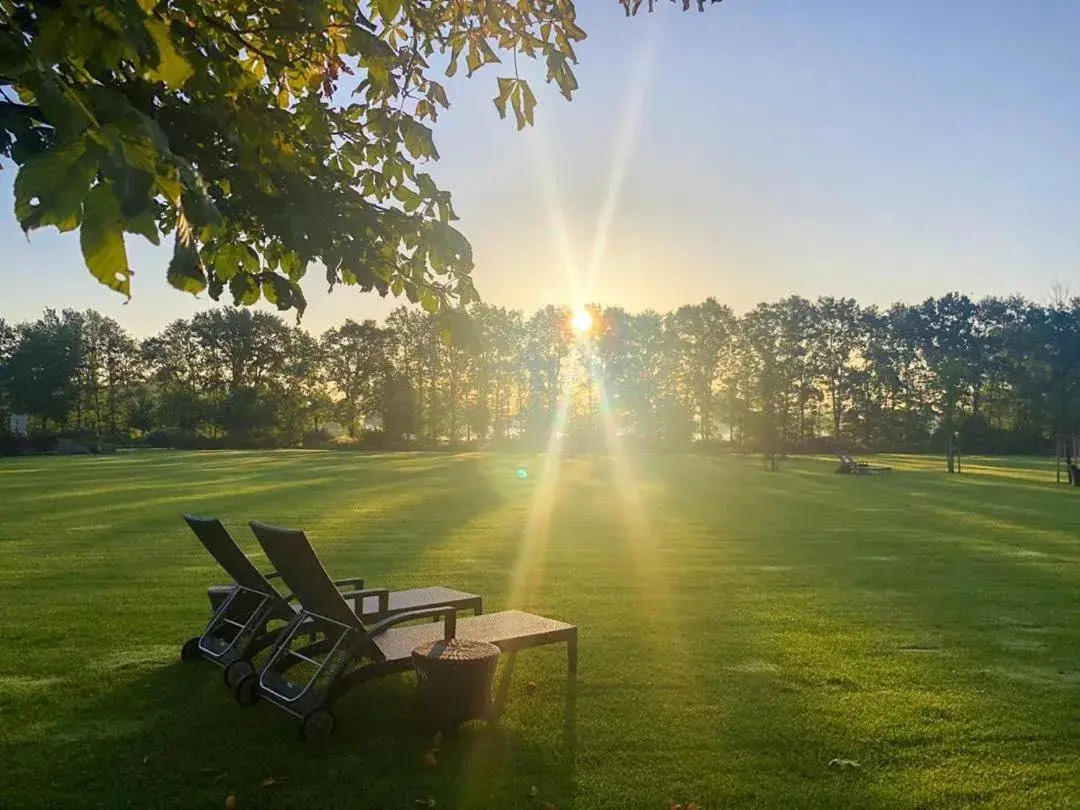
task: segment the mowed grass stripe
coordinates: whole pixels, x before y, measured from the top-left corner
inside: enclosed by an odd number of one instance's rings
[[[765,473],[756,459],[665,456],[564,458],[558,463],[488,454],[160,453],[98,458],[11,459],[0,462],[0,584],[5,594],[5,621],[0,627],[1,792],[11,807],[86,806],[217,807],[232,793],[247,807],[414,807],[415,799],[435,798],[438,807],[665,807],[670,799],[712,806],[1072,806],[1080,786],[1077,703],[1080,693],[1080,634],[1074,617],[1080,573],[1080,511],[1074,491],[1053,485],[1053,467],[1044,460],[965,459],[963,476],[946,477],[940,459],[889,456],[894,474],[882,480],[835,476],[829,459],[789,459],[780,473]],[[581,627],[581,674],[568,689],[562,649],[533,650],[518,657],[500,730],[473,731],[446,745],[435,768],[420,761],[429,742],[410,730],[410,677],[369,683],[339,703],[339,733],[326,751],[299,744],[292,720],[268,707],[236,708],[211,667],[180,666],[176,651],[206,618],[205,586],[223,579],[178,517],[185,511],[220,516],[255,559],[262,559],[245,523],[252,517],[306,529],[332,575],[365,575],[371,585],[404,588],[438,583],[484,593],[488,610],[516,607],[575,622]],[[271,775],[289,780],[276,792],[259,787]]]

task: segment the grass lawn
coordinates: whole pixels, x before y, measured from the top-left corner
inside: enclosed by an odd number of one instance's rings
[[[1055,485],[1050,461],[965,459],[963,476],[945,476],[941,459],[891,457],[894,474],[884,479],[836,476],[828,460],[790,460],[777,474],[743,458],[644,457],[622,465],[605,458],[570,458],[551,471],[534,458],[527,481],[516,478],[517,458],[486,455],[147,452],[124,457],[0,459],[0,807],[221,808],[231,793],[243,807],[411,808],[430,798],[438,808],[667,808],[670,800],[720,807],[957,807],[982,802],[1001,807],[1067,807],[1080,803],[1080,490]],[[180,664],[177,650],[209,616],[205,588],[223,578],[179,517],[183,511],[220,516],[254,556],[257,547],[245,524],[252,517],[306,529],[331,574],[366,576],[369,585],[405,588],[438,583],[484,594],[489,612],[515,606],[580,625],[581,660],[576,687],[568,687],[562,646],[520,654],[499,729],[474,728],[443,744],[435,765],[424,762],[431,742],[407,726],[413,678],[400,676],[366,684],[337,703],[338,732],[322,750],[300,742],[295,721],[270,705],[238,708],[212,665]]]

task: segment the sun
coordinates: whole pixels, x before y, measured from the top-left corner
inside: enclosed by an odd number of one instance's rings
[[[593,318],[590,312],[586,309],[579,309],[572,314],[571,321],[571,325],[574,331],[580,334],[590,331],[593,325]]]

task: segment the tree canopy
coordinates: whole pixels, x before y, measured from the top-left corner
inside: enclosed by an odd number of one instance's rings
[[[132,0],[0,0],[0,154],[19,165],[14,188],[15,215],[25,231],[52,225],[63,232],[78,230],[86,267],[103,285],[130,297],[133,270],[126,251],[125,234],[174,242],[167,281],[180,290],[219,298],[227,288],[236,304],[250,305],[263,298],[281,309],[302,312],[306,304],[299,283],[311,263],[323,265],[330,288],[342,283],[405,297],[431,311],[475,301],[470,244],[455,227],[451,198],[422,167],[438,157],[432,127],[450,102],[440,78],[500,63],[494,106],[501,117],[512,115],[519,129],[533,122],[537,96],[517,71],[518,56],[544,60],[547,78],[569,100],[577,87],[575,45],[584,39],[572,0]],[[618,0],[630,17],[639,12],[643,0]],[[704,0],[680,0],[683,10],[705,10]]]
[[[1039,453],[1053,449],[1055,436],[1080,433],[1080,296],[1042,305],[1018,297],[977,299],[951,294],[881,310],[846,298],[793,296],[759,305],[741,316],[714,298],[665,313],[593,306],[591,331],[574,333],[570,311],[550,305],[530,314],[479,303],[468,306],[474,328],[471,342],[448,344],[439,339],[440,316],[401,305],[381,323],[345,321],[316,337],[275,314],[243,308],[214,308],[175,322],[140,343],[98,312],[48,311],[37,321],[0,325],[0,453],[9,414],[28,414],[33,432],[44,441],[51,434],[186,447],[305,446],[432,448],[470,445],[534,450],[546,446],[553,434],[577,447],[602,449],[613,433],[630,447],[785,452],[827,452],[839,447],[908,452],[943,448],[954,433],[969,453]]]

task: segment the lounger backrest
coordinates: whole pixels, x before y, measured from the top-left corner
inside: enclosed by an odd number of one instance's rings
[[[184,519],[207,550],[235,582],[240,586],[266,594],[277,594],[275,589],[242,551],[218,518],[202,518],[184,514]]]
[[[305,610],[350,626],[362,626],[330,578],[303,531],[283,528],[255,521],[249,525],[277,571],[290,590],[299,600]]]

